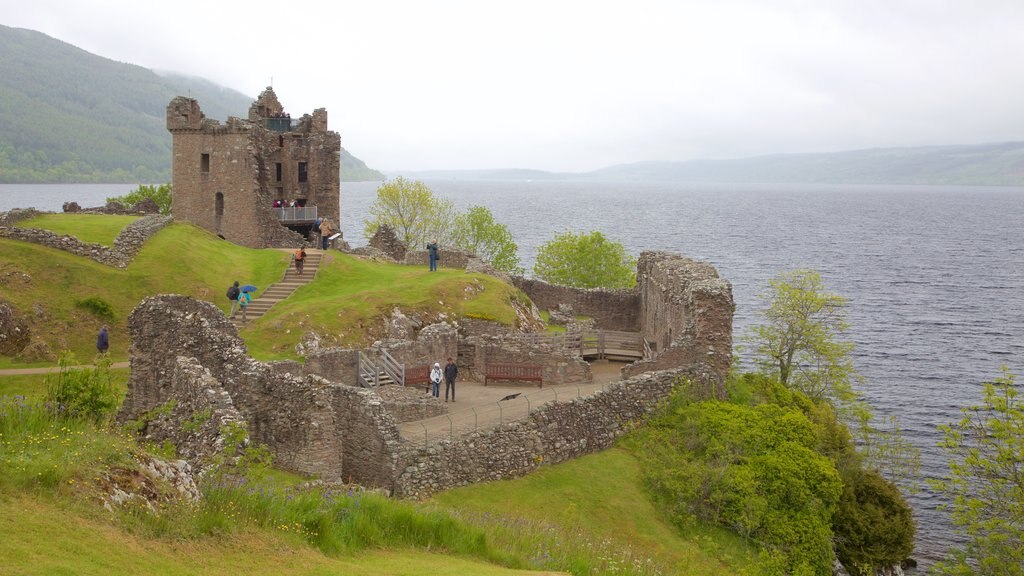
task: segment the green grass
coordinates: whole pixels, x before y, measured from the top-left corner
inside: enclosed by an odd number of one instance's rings
[[[189,539],[157,539],[125,532],[107,515],[85,512],[62,501],[42,496],[0,491],[0,527],[5,535],[0,540],[0,564],[5,575],[73,574],[82,576],[126,574],[190,575],[309,576],[351,574],[370,576],[417,576],[423,574],[446,576],[469,574],[484,576],[536,576],[537,572],[507,569],[474,559],[421,550],[369,550],[346,557],[328,557],[290,534],[264,530],[249,530],[235,534]]]
[[[431,273],[426,268],[371,262],[340,253],[330,253],[323,261],[315,281],[299,288],[295,293],[242,331],[250,353],[260,359],[297,358],[294,350],[303,335],[311,330],[321,335],[326,346],[364,347],[385,335],[384,328],[394,308],[399,307],[408,316],[418,315],[423,319],[433,321],[445,316],[450,322],[462,317],[482,318],[506,324],[514,324],[515,316],[510,304],[516,297],[515,288],[487,275],[466,273],[460,270],[441,270]]]
[[[32,374],[30,375],[0,375],[0,397],[6,397],[22,396],[28,401],[40,401],[46,396],[46,386],[47,378],[54,378],[57,374]],[[111,381],[119,397],[124,398],[128,379],[131,371],[127,369],[110,369]]]
[[[685,535],[662,519],[643,490],[639,462],[624,449],[612,449],[554,466],[542,468],[524,478],[468,486],[437,495],[434,499],[439,505],[479,516],[483,514],[525,519],[535,522],[552,523],[578,535],[574,540],[587,539],[607,545],[601,546],[610,554],[621,548],[630,548],[636,557],[647,556],[658,564],[670,567],[670,573],[697,575],[753,573],[756,551],[747,543],[735,535],[714,527],[700,527]],[[511,522],[496,517],[493,522]]]
[[[138,216],[115,215],[77,214],[42,214],[37,217],[19,222],[17,226],[24,228],[36,228],[51,231],[58,234],[64,234],[74,236],[83,242],[112,246],[116,237],[127,225],[139,218]]]
[[[127,320],[130,311],[146,296],[164,293],[182,294],[213,302],[225,310],[229,308],[224,292],[234,279],[264,287],[281,279],[288,265],[287,255],[277,250],[253,250],[237,246],[188,224],[173,224],[153,236],[126,270],[115,269],[63,251],[28,243],[0,239],[0,274],[7,273],[0,285],[0,298],[9,302],[30,320],[33,337],[47,343],[54,354],[70,349],[81,361],[89,362],[94,355],[96,333],[103,324],[110,325],[110,355],[116,361],[126,360],[128,351]],[[88,298],[95,298],[107,303],[114,313],[114,319],[102,318],[75,304]],[[24,362],[4,357],[0,365],[7,368],[47,365],[55,363]],[[90,216],[95,219],[109,218],[105,216]]]
[[[234,281],[258,286],[261,291],[282,278],[289,265],[289,253],[275,249],[255,250],[235,245],[189,224],[172,224],[152,237],[126,270],[115,269],[69,253],[28,243],[0,239],[0,296],[32,321],[32,336],[47,343],[54,354],[68,349],[85,362],[93,357],[96,333],[103,324],[110,325],[110,355],[116,362],[128,359],[127,318],[131,310],[147,295],[174,293],[212,302],[226,312],[230,305],[223,292]],[[396,306],[427,321],[473,317],[511,325],[516,319],[510,303],[519,297],[515,289],[490,276],[451,269],[430,273],[426,268],[368,262],[333,251],[326,258],[316,279],[241,332],[253,356],[264,360],[296,358],[295,346],[307,331],[317,331],[325,345],[366,346],[384,335],[385,320]],[[39,224],[74,232],[85,223],[111,237],[125,225],[121,217],[94,215],[46,215]],[[0,369],[51,365],[55,362],[0,357]],[[101,308],[113,310],[113,319],[103,317],[94,311]],[[82,307],[80,302],[88,300],[105,306]]]

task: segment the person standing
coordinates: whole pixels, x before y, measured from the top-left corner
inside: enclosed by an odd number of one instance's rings
[[[251,300],[250,294],[243,291],[239,293],[237,301],[241,310],[242,316],[242,323],[247,322],[247,308]]]
[[[330,241],[329,238],[334,232],[332,223],[330,219],[325,217],[320,223],[320,227],[322,242],[322,249],[327,250]]]
[[[107,354],[109,347],[109,338],[108,327],[104,324],[98,334],[97,341],[97,349],[99,354]]]
[[[442,378],[442,370],[439,363],[434,363],[430,373],[430,380],[432,387],[432,394],[435,398],[439,398],[440,385]]]
[[[304,262],[306,258],[306,253],[304,247],[300,247],[296,252],[294,256],[295,264],[296,271],[298,275],[303,275]]]
[[[451,401],[455,403],[455,384],[458,372],[458,368],[450,356],[444,369],[445,385],[445,402],[448,402],[449,389],[451,393]]]
[[[438,244],[435,238],[431,243],[427,244],[426,249],[428,250],[429,258],[429,271],[437,271],[438,251]]]
[[[227,292],[227,296],[231,302],[231,306],[229,314],[229,318],[233,318],[235,314],[238,304],[239,294],[240,296],[239,282],[235,281],[231,287],[230,286]]]

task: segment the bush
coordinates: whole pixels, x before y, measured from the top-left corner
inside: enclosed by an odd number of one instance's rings
[[[840,560],[852,574],[864,576],[872,575],[875,567],[897,565],[912,553],[915,528],[911,510],[896,486],[874,471],[863,471],[846,476],[844,488],[833,522],[833,528],[836,538],[836,551]]]
[[[82,419],[98,424],[106,420],[117,407],[118,397],[111,380],[109,369],[111,362],[109,358],[98,357],[96,369],[82,369],[74,368],[75,358],[73,354],[65,353],[59,360],[59,371],[55,378],[47,376],[46,381],[47,392],[45,402],[48,409],[54,416],[67,419]]]
[[[90,296],[84,299],[75,301],[75,307],[86,311],[101,319],[109,321],[113,321],[115,317],[114,309],[109,303],[102,298],[97,296]]]
[[[814,424],[800,410],[767,403],[751,407],[716,401],[693,402],[686,399],[684,389],[674,394],[666,411],[635,433],[629,441],[643,464],[645,480],[656,500],[675,523],[685,526],[697,519],[723,525],[759,542],[766,551],[766,567],[788,574],[827,574],[831,565],[831,518],[843,485],[832,461],[815,451],[819,441]]]

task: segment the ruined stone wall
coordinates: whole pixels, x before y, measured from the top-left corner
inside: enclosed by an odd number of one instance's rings
[[[194,358],[231,397],[232,403],[247,422],[251,438],[257,442],[267,444],[279,465],[286,469],[338,479],[343,476],[341,436],[333,405],[333,388],[340,387],[312,374],[303,378],[276,373],[268,366],[248,357],[244,345],[230,321],[214,305],[182,296],[161,295],[144,299],[131,314],[129,321],[131,336],[131,374],[126,398],[118,417],[122,421],[134,419],[175,397],[176,390],[170,384],[178,356]]]
[[[646,371],[674,368],[684,368],[688,374],[704,386],[708,396],[721,397],[724,393],[722,385],[732,362],[732,322],[734,307],[730,282],[718,277],[718,273],[711,264],[664,252],[643,252],[638,261],[638,289],[641,297],[640,318],[641,331],[646,339],[656,344],[656,356],[650,360],[638,362],[624,368],[623,373],[626,377]]]
[[[522,476],[545,464],[555,464],[608,448],[637,421],[650,414],[670,393],[677,378],[676,372],[665,371],[645,374],[615,384],[596,394],[565,403],[550,403],[532,413],[527,419],[426,448],[405,445],[393,490],[397,496],[423,498],[439,491],[482,481],[498,480]]]
[[[437,363],[444,365],[448,357],[456,358],[458,348],[458,334],[455,327],[446,323],[430,324],[420,330],[415,340],[388,340],[374,344],[374,349],[384,349],[397,361],[404,364],[408,367]]]
[[[316,206],[319,215],[338,221],[340,213],[340,135],[327,129],[327,110],[319,109],[295,123],[283,117],[283,108],[270,87],[250,107],[249,119],[229,118],[225,125],[205,118],[196,100],[179,96],[171,100],[167,108],[166,126],[172,135],[172,171],[173,185],[172,212],[178,220],[188,221],[238,244],[256,248],[275,246],[300,246],[304,240],[301,235],[281,225],[272,209],[274,199],[301,200],[308,206]],[[268,120],[285,131],[271,130],[265,125]],[[300,164],[306,166],[303,177]]]
[[[338,424],[335,432],[340,440],[345,464],[341,478],[346,481],[373,487],[390,487],[398,471],[401,440],[395,419],[389,413],[380,397],[370,390],[345,386],[334,386],[331,407],[338,420]]]
[[[581,289],[549,284],[539,280],[516,277],[512,277],[514,285],[525,292],[539,309],[546,310],[557,308],[561,304],[567,304],[571,306],[575,314],[588,316],[595,319],[595,328],[622,331],[638,331],[640,326],[639,312],[640,300],[639,293],[635,290]]]
[[[13,225],[0,227],[0,237],[33,243],[61,250],[96,261],[102,264],[118,268],[126,268],[149,238],[172,221],[170,216],[151,215],[136,220],[124,228],[116,238],[112,247],[94,243],[86,243],[73,236],[58,234],[48,230],[25,228]],[[12,221],[16,222],[24,219],[17,214]],[[20,212],[39,213],[33,210]]]
[[[578,356],[578,350],[569,352],[546,343],[533,343],[512,337],[479,336],[466,340],[472,346],[459,349],[472,351],[472,359],[464,358],[465,354],[460,355],[460,361],[466,363],[466,369],[482,380],[487,365],[492,363],[540,364],[544,370],[543,374],[544,384],[576,384],[593,382],[593,378],[590,364]]]
[[[242,127],[218,126],[197,131],[172,130],[172,177],[173,181],[172,214],[179,220],[190,222],[237,244],[255,248],[264,247],[263,229],[257,225],[260,208],[268,213],[273,200],[259,197],[257,184],[259,167],[249,140],[250,132]],[[204,162],[204,154],[209,160]]]
[[[166,388],[167,401],[140,417],[144,423],[139,432],[146,441],[158,445],[169,442],[177,447],[177,456],[187,461],[193,469],[202,474],[211,467],[216,455],[224,449],[223,427],[231,423],[241,423],[245,420],[234,406],[230,394],[194,358],[178,356],[170,366],[170,373],[163,384]]]

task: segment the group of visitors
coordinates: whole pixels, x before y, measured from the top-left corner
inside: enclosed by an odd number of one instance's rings
[[[247,322],[247,308],[251,301],[250,292],[241,290],[239,286],[239,282],[235,281],[232,286],[228,288],[226,295],[231,302],[231,307],[229,313],[229,318],[234,318],[237,309],[240,309],[242,314],[242,322]]]
[[[440,388],[440,384],[443,376],[445,383],[445,402],[449,402],[449,391],[451,396],[451,402],[455,402],[455,384],[458,372],[458,367],[450,356],[443,371],[439,363],[435,363],[432,368],[430,374],[430,379],[432,390],[432,394],[435,398],[439,398]]]
[[[294,208],[299,207],[304,207],[304,200],[294,199],[290,201],[286,201],[282,199],[276,199],[273,203],[273,207],[276,208],[290,207]]]

